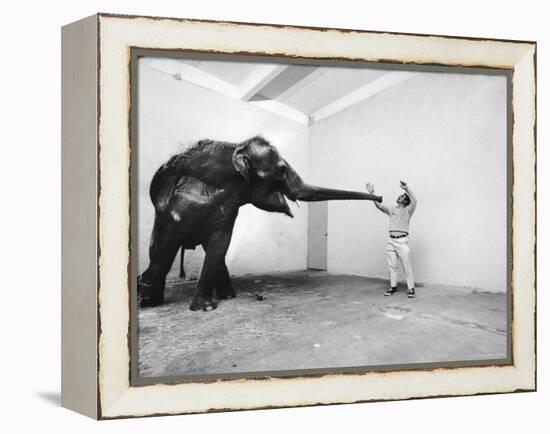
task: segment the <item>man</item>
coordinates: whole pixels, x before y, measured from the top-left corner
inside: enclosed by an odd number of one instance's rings
[[[378,202],[374,202],[374,205],[381,211],[385,213],[389,216],[389,236],[387,244],[387,258],[390,276],[390,288],[383,295],[390,296],[397,292],[397,282],[398,260],[400,260],[405,271],[408,288],[407,294],[409,298],[415,298],[414,277],[410,258],[409,237],[409,221],[416,208],[417,201],[414,195],[405,182],[400,181],[400,186],[405,192],[398,197],[396,201],[397,205],[392,207],[388,207]],[[365,187],[370,194],[374,194],[374,185],[368,182]]]

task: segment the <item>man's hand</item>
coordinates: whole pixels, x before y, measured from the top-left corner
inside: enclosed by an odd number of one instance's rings
[[[406,191],[408,191],[408,185],[403,181],[399,181],[399,184],[402,189]]]
[[[369,194],[374,194],[375,190],[374,189],[374,185],[371,183],[367,183],[366,186],[366,190],[367,190]]]

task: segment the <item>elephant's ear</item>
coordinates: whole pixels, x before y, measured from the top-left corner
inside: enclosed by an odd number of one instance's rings
[[[250,169],[248,157],[246,153],[247,151],[247,145],[241,145],[233,152],[232,161],[234,167],[245,179],[250,184]]]

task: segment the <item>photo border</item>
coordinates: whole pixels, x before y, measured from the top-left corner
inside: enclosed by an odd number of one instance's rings
[[[130,51],[130,149],[130,211],[131,215],[130,226],[131,263],[130,268],[130,302],[131,306],[129,331],[130,363],[130,386],[140,386],[154,384],[172,384],[229,379],[242,379],[312,377],[329,374],[349,374],[369,372],[384,372],[427,369],[496,366],[513,365],[512,316],[512,293],[511,276],[512,254],[512,218],[513,198],[509,193],[512,187],[512,71],[508,69],[471,67],[411,65],[379,64],[357,60],[322,60],[296,57],[289,59],[282,56],[260,56],[254,53],[241,54],[237,56],[218,53],[187,52],[183,50],[163,50],[131,46]],[[507,211],[506,222],[507,231],[506,292],[506,357],[497,359],[456,360],[436,362],[400,363],[384,365],[365,365],[338,367],[268,370],[270,371],[246,371],[237,373],[185,374],[149,377],[139,377],[138,372],[138,307],[137,278],[139,274],[138,259],[138,192],[139,176],[137,164],[137,154],[139,150],[139,115],[137,102],[139,97],[139,60],[143,57],[158,57],[176,59],[225,60],[255,62],[259,64],[263,62],[308,65],[324,67],[338,67],[373,68],[391,71],[413,71],[462,74],[469,75],[484,75],[501,76],[506,78],[506,155],[506,207]]]

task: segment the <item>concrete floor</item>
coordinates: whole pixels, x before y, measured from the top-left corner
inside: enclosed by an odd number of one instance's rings
[[[169,281],[167,285],[166,302],[162,307],[138,310],[138,376],[149,377],[323,368],[497,359],[506,358],[506,296],[450,286],[431,285],[418,288],[416,299],[407,299],[404,289],[392,297],[383,296],[388,282],[358,276],[334,275],[323,272],[305,271],[233,278],[237,298],[221,302],[216,310],[209,312],[192,312],[188,308],[196,282]],[[265,299],[261,301],[247,291],[261,294]]]

